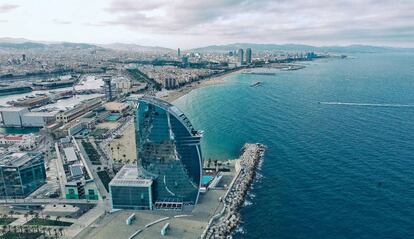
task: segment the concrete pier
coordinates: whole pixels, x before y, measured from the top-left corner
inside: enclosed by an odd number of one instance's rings
[[[237,173],[222,201],[224,205],[223,209],[217,215],[213,216],[201,237],[206,239],[219,238],[227,238],[236,227],[240,221],[240,215],[238,211],[243,204],[247,193],[253,181],[256,171],[257,166],[262,159],[265,151],[265,146],[261,144],[245,144],[243,148],[243,152],[236,164]]]

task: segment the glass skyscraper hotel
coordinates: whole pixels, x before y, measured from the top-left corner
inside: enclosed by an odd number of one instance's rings
[[[202,170],[202,159],[200,146],[201,132],[194,129],[187,117],[176,107],[167,102],[155,98],[143,97],[138,102],[135,120],[135,135],[137,150],[137,166],[125,165],[109,184],[112,201],[112,207],[116,209],[157,209],[190,210],[197,204]]]
[[[137,109],[135,122],[137,153],[137,165],[140,173],[140,177],[153,179],[153,193],[154,207],[157,209],[169,208],[178,209],[189,206],[193,206],[197,203],[199,194],[200,180],[202,172],[202,159],[200,146],[201,132],[195,130],[187,117],[176,107],[167,102],[154,98],[144,97],[139,100]]]

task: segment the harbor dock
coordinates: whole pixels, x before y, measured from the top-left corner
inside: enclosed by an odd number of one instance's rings
[[[255,176],[257,168],[264,155],[265,150],[265,146],[261,144],[244,144],[243,151],[236,163],[236,175],[230,185],[227,192],[221,200],[224,205],[222,210],[217,214],[211,218],[208,225],[200,238],[206,239],[217,238],[227,238],[236,227],[240,221],[239,209],[243,205],[246,195],[250,188]]]

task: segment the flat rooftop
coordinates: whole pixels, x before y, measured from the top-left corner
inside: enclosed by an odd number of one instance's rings
[[[19,112],[23,110],[27,110],[27,108],[25,107],[2,107],[4,108],[0,108],[0,112]]]
[[[120,186],[134,186],[147,187],[151,186],[153,182],[151,179],[147,179],[141,178],[138,176],[139,172],[137,166],[135,165],[125,165],[116,175],[112,180],[109,185]]]
[[[12,153],[4,155],[0,157],[0,166],[17,167],[21,166],[33,159],[33,158],[39,154],[35,153],[22,153],[18,152],[20,153]]]
[[[25,116],[32,116],[47,117],[54,117],[56,116],[58,112],[28,112],[23,115]]]
[[[74,147],[65,147],[67,148],[63,148],[64,153],[67,160],[69,162],[77,161],[78,159],[78,158],[75,152]]]

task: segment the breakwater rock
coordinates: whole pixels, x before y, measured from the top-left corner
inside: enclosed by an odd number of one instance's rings
[[[220,213],[214,216],[209,223],[201,238],[211,239],[214,238],[227,238],[236,227],[240,221],[240,217],[239,210],[243,205],[246,195],[250,188],[255,176],[257,168],[264,155],[265,150],[265,146],[257,143],[258,144],[245,144],[241,155],[236,164],[236,175],[229,187],[228,191],[222,199],[224,206]]]

